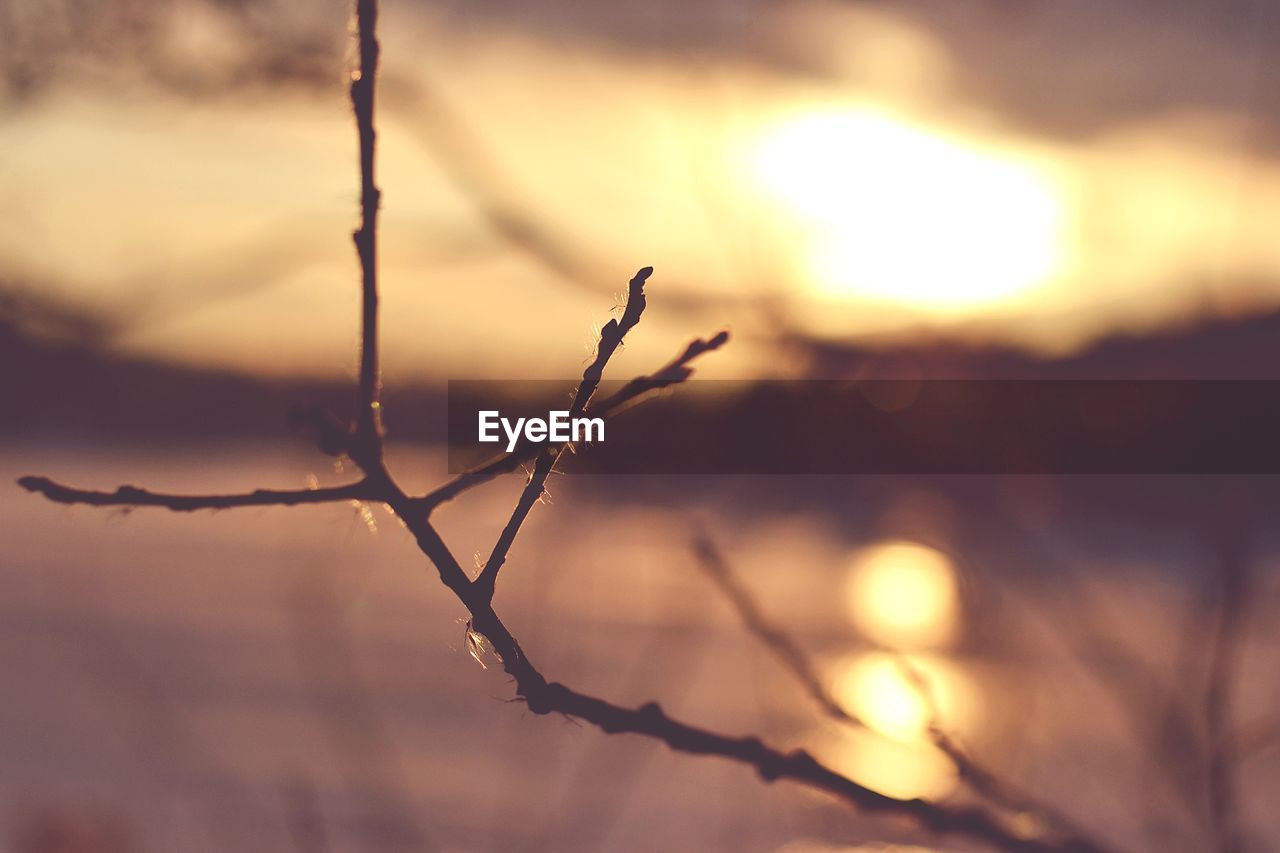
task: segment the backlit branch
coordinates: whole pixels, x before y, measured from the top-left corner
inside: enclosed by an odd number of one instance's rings
[[[786,779],[828,794],[866,813],[909,818],[927,829],[942,834],[957,834],[987,843],[1001,849],[1023,853],[1047,853],[1051,851],[1093,851],[1092,847],[1019,837],[985,809],[970,807],[949,807],[920,799],[900,800],[873,791],[828,768],[803,749],[783,753],[754,737],[733,737],[690,726],[667,715],[657,703],[648,703],[632,710],[572,690],[560,683],[546,684],[536,697],[528,697],[530,708],[544,713],[559,712],[590,722],[609,734],[634,733],[656,738],[679,752],[728,758],[751,766],[765,782]]]
[[[585,370],[568,414],[570,420],[581,416],[602,380],[604,368],[629,331],[638,323],[646,305],[646,299],[643,288],[652,271],[652,267],[644,267],[636,273],[629,284],[627,299],[621,319],[611,319],[602,330],[595,357]],[[543,494],[546,480],[564,451],[565,445],[545,448],[537,457],[534,468],[510,517],[475,583],[476,587],[489,599],[494,595],[497,576],[524,521]]]
[[[296,412],[295,421],[315,431],[325,452],[347,454],[364,473],[362,481],[339,487],[292,492],[264,490],[234,495],[185,496],[161,494],[128,485],[107,493],[71,488],[41,477],[23,477],[18,484],[56,502],[109,506],[157,506],[179,511],[261,505],[286,505],[355,499],[383,502],[400,518],[445,584],[469,612],[468,630],[486,638],[513,680],[517,697],[535,714],[564,714],[591,723],[607,733],[634,733],[656,739],[683,753],[724,757],[753,768],[764,780],[788,779],[868,812],[912,819],[921,826],[941,833],[954,833],[1010,851],[1091,851],[1097,848],[1077,839],[1028,838],[1008,826],[1001,815],[985,808],[948,806],[919,799],[901,800],[882,795],[830,769],[803,750],[784,752],[750,736],[738,737],[713,732],[672,718],[656,702],[629,709],[548,681],[532,663],[491,605],[498,571],[564,446],[545,446],[510,454],[502,463],[459,478],[422,498],[409,497],[397,484],[383,463],[378,358],[377,220],[380,193],[375,183],[374,99],[379,47],[375,37],[377,0],[355,0],[359,64],[350,88],[359,138],[361,185],[361,222],[353,236],[361,266],[362,315],[357,417],[350,429],[320,412]],[[535,470],[480,576],[474,584],[429,519],[429,509],[475,484],[516,468],[523,459],[536,458]],[[595,356],[580,381],[569,415],[578,417],[589,408],[610,358],[640,318],[645,306],[644,285],[652,270],[646,266],[632,280],[623,314],[603,327]],[[655,374],[635,380],[592,409],[595,414],[615,411],[647,391],[677,383],[690,376],[690,361],[725,344],[726,332],[705,340],[697,340]],[[802,677],[817,681],[797,645],[786,654]],[[764,634],[785,645],[780,632],[771,632],[758,609],[754,620]]]
[[[829,716],[838,721],[866,729],[865,723],[847,710],[825,689],[814,665],[792,636],[766,616],[755,598],[733,572],[724,556],[707,535],[695,536],[693,545],[699,566],[732,605],[748,631],[759,639],[783,664],[813,701]]]
[[[654,373],[632,379],[614,394],[587,407],[592,414],[608,414],[615,413],[646,393],[663,389],[685,381],[692,375],[693,369],[690,365],[693,360],[702,355],[717,350],[729,340],[729,332],[723,330],[707,339],[698,338],[689,343],[680,355]]]
[[[592,400],[587,408],[591,415],[604,416],[615,414],[648,392],[660,390],[687,380],[693,373],[692,362],[700,356],[718,349],[729,341],[728,331],[721,331],[707,339],[699,338],[689,343],[677,357],[653,373],[632,379],[616,392],[602,400]],[[512,453],[497,455],[489,461],[460,474],[415,501],[421,511],[428,513],[439,505],[452,500],[464,492],[519,469],[521,464],[536,458],[546,447],[528,441],[522,436]]]
[[[862,729],[870,729],[865,722],[844,708],[826,688],[809,656],[786,630],[770,619],[752,594],[736,575],[720,550],[704,532],[694,538],[693,547],[699,567],[716,585],[735,609],[747,630],[766,646],[825,715],[839,723]],[[1010,812],[1033,815],[1042,823],[1069,834],[1065,842],[1067,849],[1097,851],[1106,849],[1099,843],[1085,837],[1072,820],[1014,788],[974,761],[956,739],[943,729],[932,687],[926,676],[903,655],[894,653],[914,689],[920,694],[930,711],[928,734],[933,745],[948,758],[961,778],[974,790],[996,805]]]
[[[28,491],[39,494],[56,503],[88,505],[102,507],[159,507],[181,512],[208,509],[224,509],[255,506],[287,506],[373,499],[377,496],[367,480],[337,487],[297,490],[280,490],[258,489],[248,493],[217,495],[181,495],[158,493],[134,486],[124,485],[110,492],[73,488],[39,476],[24,476],[17,483]]]
[[[370,465],[381,460],[380,378],[378,360],[377,219],[381,193],[375,182],[376,133],[374,123],[376,78],[380,48],[376,36],[378,8],[377,0],[356,0],[356,13],[359,48],[359,67],[353,76],[350,93],[358,130],[361,185],[361,224],[353,235],[361,267],[362,285],[362,313],[358,407],[354,451]]]
[[[1211,643],[1209,674],[1204,699],[1204,710],[1206,733],[1206,771],[1210,819],[1218,850],[1222,853],[1239,853],[1244,847],[1238,814],[1237,759],[1227,737],[1232,709],[1232,687],[1242,658],[1252,582],[1239,532],[1232,530],[1233,536],[1225,536],[1221,549],[1221,564],[1218,568],[1220,583],[1215,626]]]
[[[592,724],[609,734],[634,733],[656,738],[679,752],[724,757],[750,766],[767,782],[784,778],[828,794],[867,812],[906,817],[935,832],[956,834],[983,841],[999,849],[1029,853],[1096,853],[1098,848],[1069,839],[1061,842],[1025,837],[1006,827],[1002,820],[983,808],[953,808],[919,799],[901,800],[880,794],[833,771],[803,750],[784,752],[767,745],[755,737],[734,737],[695,727],[668,716],[656,702],[629,709],[548,681],[529,659],[493,609],[491,599],[466,580],[464,571],[427,519],[411,512],[407,518],[400,508],[411,500],[400,493],[391,504],[436,566],[444,583],[453,590],[472,615],[468,627],[488,639],[515,684],[516,693],[534,714],[566,714]]]

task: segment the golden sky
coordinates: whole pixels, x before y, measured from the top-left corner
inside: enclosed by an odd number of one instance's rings
[[[743,341],[713,367],[714,375],[786,372],[768,340],[779,327],[834,340],[928,328],[1050,352],[1064,352],[1115,331],[1152,329],[1190,317],[1264,310],[1280,305],[1280,247],[1268,225],[1280,216],[1280,167],[1267,155],[1250,94],[1265,72],[1265,45],[1210,55],[1224,97],[1111,112],[1087,132],[1065,133],[1034,113],[998,104],[974,80],[955,27],[925,26],[914,13],[850,4],[800,3],[760,14],[731,50],[628,50],[613,43],[451,16],[422,5],[385,3],[380,179],[384,190],[383,251],[388,366],[400,375],[567,375],[636,267],[655,265],[650,315],[624,358],[639,370],[672,353],[683,339],[729,324]],[[9,214],[0,236],[0,269],[7,280],[90,308],[134,318],[119,341],[128,351],[279,373],[342,374],[353,369],[358,272],[348,236],[356,214],[355,143],[339,66],[329,86],[238,86],[193,96],[117,62],[57,78],[38,95],[0,113],[0,200]],[[190,1],[166,21],[163,50],[201,68],[231,61],[240,43],[216,8]],[[1153,30],[1148,61],[1157,64],[1170,36]],[[1134,46],[1134,74],[1150,76],[1140,42]]]

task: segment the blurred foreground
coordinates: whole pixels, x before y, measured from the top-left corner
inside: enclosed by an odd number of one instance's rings
[[[674,754],[655,744],[521,711],[499,667],[482,668],[466,651],[461,610],[396,522],[379,508],[328,506],[186,514],[65,509],[5,486],[0,505],[7,522],[0,638],[0,804],[8,850],[24,851],[489,850],[823,850],[907,840],[939,851],[970,848],[874,820],[786,784],[768,787],[738,765]],[[986,764],[1125,850],[1206,850],[1212,845],[1201,745],[1220,556],[1197,525],[1154,521],[1129,494],[1132,519],[1101,506],[1091,515],[1074,507],[1090,501],[1042,482],[914,481],[905,479],[560,477],[551,484],[553,501],[535,511],[514,553],[498,602],[527,651],[551,677],[629,705],[657,699],[674,715],[717,729],[810,748],[859,781],[898,796],[965,796],[951,769],[922,737],[929,711],[876,644],[903,648],[933,681],[942,722]],[[188,492],[333,481],[326,461],[299,447],[81,447],[45,442],[6,445],[0,453],[0,480],[35,471],[101,488],[129,482]],[[1280,589],[1265,541],[1253,549],[1249,608],[1231,681],[1230,727],[1235,808],[1257,850],[1280,839],[1280,816],[1266,807],[1280,791],[1274,723],[1280,645],[1268,614]],[[837,696],[881,733],[845,731],[823,719],[697,570],[689,544],[695,520],[711,533],[762,605],[813,653]],[[512,478],[440,511],[441,530],[461,557],[487,551],[521,484]],[[392,463],[430,485],[444,472],[439,452],[391,447]]]

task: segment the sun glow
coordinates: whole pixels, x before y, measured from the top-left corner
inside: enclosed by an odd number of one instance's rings
[[[834,661],[830,686],[835,701],[865,725],[863,732],[844,731],[833,747],[834,761],[859,782],[894,797],[941,796],[955,784],[955,769],[931,742],[934,726],[948,732],[971,730],[979,720],[981,707],[976,680],[958,662],[946,658],[940,650],[954,641],[961,615],[957,571],[951,559],[939,550],[907,540],[889,540],[856,551],[851,561],[845,587],[845,599],[850,618],[861,633],[881,650],[849,652]]]
[[[852,622],[869,638],[890,647],[920,649],[944,645],[952,639],[958,627],[959,608],[956,572],[951,560],[941,552],[923,545],[906,541],[890,541],[860,550],[853,556],[846,582],[845,599]]]
[[[883,652],[869,652],[845,657],[836,666],[831,692],[840,704],[881,735],[905,741],[924,740],[932,723],[939,723],[953,729],[971,724],[974,711],[969,682],[960,670],[939,657],[919,654],[899,655]]]
[[[835,769],[847,775],[858,783],[888,796],[906,799],[918,797],[939,800],[955,788],[957,781],[955,770],[946,757],[924,741],[910,742],[881,737],[872,732],[845,728],[828,736],[825,757]]]
[[[1033,164],[1004,153],[914,127],[887,114],[867,110],[815,111],[781,121],[766,131],[751,150],[749,168],[764,192],[794,216],[804,244],[809,278],[821,294],[896,303],[937,312],[953,312],[1006,299],[1050,280],[1065,266],[1064,205],[1051,177]]]

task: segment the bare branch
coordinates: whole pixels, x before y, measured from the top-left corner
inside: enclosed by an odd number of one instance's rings
[[[1244,848],[1239,822],[1236,774],[1236,756],[1227,734],[1232,712],[1232,685],[1236,677],[1243,651],[1244,631],[1252,582],[1243,545],[1237,531],[1231,531],[1221,546],[1220,587],[1216,624],[1210,652],[1211,658],[1204,700],[1204,711],[1207,734],[1206,771],[1210,819],[1219,853],[1237,853]]]
[[[1072,842],[1056,843],[1020,837],[984,809],[965,807],[949,807],[920,799],[900,800],[873,791],[833,771],[802,749],[784,753],[754,737],[734,737],[690,726],[667,715],[657,703],[649,703],[631,710],[572,690],[562,684],[549,683],[533,696],[526,696],[530,709],[538,713],[560,712],[590,722],[609,734],[634,733],[658,739],[676,751],[731,759],[752,766],[765,782],[786,779],[831,795],[863,811],[910,818],[933,832],[956,834],[982,841],[1004,850],[1044,853],[1051,851],[1091,851],[1095,849]]]
[[[638,324],[646,305],[646,299],[643,288],[653,271],[652,267],[644,267],[638,271],[629,283],[628,296],[621,318],[610,320],[601,331],[595,357],[584,371],[568,414],[570,420],[582,415],[602,379],[604,369],[612,355],[621,344],[628,331]],[[475,583],[476,587],[489,599],[494,595],[497,577],[522,524],[543,493],[546,481],[563,451],[566,445],[547,446],[537,457],[534,469],[508,521]]]
[[[643,290],[645,283],[654,270],[647,266],[640,269],[629,282],[627,298],[622,317],[618,319],[611,319],[602,330],[595,357],[585,370],[570,410],[571,419],[582,414],[602,379],[604,368],[630,329],[637,325],[645,309],[647,300]]]
[[[810,658],[790,635],[767,617],[752,595],[733,572],[724,556],[706,534],[695,536],[693,546],[699,565],[734,607],[747,630],[761,641],[783,664],[813,701],[832,719],[865,729],[867,724],[848,711],[825,689]]]
[[[376,80],[379,52],[376,30],[378,9],[376,0],[356,0],[356,15],[359,50],[359,67],[353,76],[350,93],[358,129],[361,183],[361,225],[353,235],[362,270],[362,329],[359,382],[359,405],[356,423],[355,452],[364,458],[362,464],[381,464],[380,378],[378,359],[377,218],[381,194],[375,182],[375,160],[376,134],[374,124]]]
[[[746,586],[739,580],[726,559],[707,534],[700,533],[694,537],[693,547],[700,567],[731,603],[749,632],[762,642],[784,666],[814,703],[830,718],[842,724],[868,730],[866,723],[843,707],[825,687],[811,659],[786,630],[770,620]],[[1066,841],[1068,849],[1100,851],[1105,849],[1100,843],[1087,838],[1070,819],[1019,791],[979,765],[955,739],[942,728],[935,696],[926,676],[903,655],[893,652],[915,690],[922,696],[930,712],[929,736],[933,745],[948,758],[961,778],[974,790],[1001,808],[1014,812],[1035,815],[1040,822],[1070,834]]]
[[[685,381],[693,374],[692,361],[702,355],[716,350],[729,341],[729,331],[722,330],[708,339],[697,338],[690,342],[680,355],[654,373],[632,379],[618,391],[601,401],[588,407],[593,414],[616,413],[632,401],[649,392],[663,389]]]
[[[490,598],[466,580],[463,570],[425,517],[401,512],[410,499],[401,494],[389,501],[439,570],[442,579],[455,593],[471,614],[469,627],[489,639],[505,670],[514,679],[516,692],[534,714],[561,713],[589,722],[608,734],[635,733],[658,739],[676,751],[727,758],[752,766],[766,782],[784,778],[832,795],[859,809],[910,818],[935,832],[960,834],[1011,851],[1096,853],[1099,848],[1071,839],[1060,842],[1024,838],[983,809],[953,808],[918,799],[901,800],[885,796],[836,773],[802,750],[785,753],[753,737],[734,737],[691,726],[669,716],[654,702],[631,710],[547,680],[532,663],[492,607]]]
[[[380,419],[377,316],[378,310],[376,234],[379,192],[374,180],[374,100],[379,49],[375,36],[378,0],[355,0],[360,62],[350,90],[359,136],[361,176],[361,226],[353,234],[362,269],[362,333],[359,387],[360,408],[353,431],[347,432],[323,415],[299,417],[317,431],[329,452],[347,452],[366,475],[358,482],[334,488],[287,492],[263,490],[241,495],[187,496],[157,494],[127,485],[111,493],[74,489],[41,477],[24,477],[19,484],[56,502],[111,506],[160,506],[179,511],[361,499],[383,501],[401,518],[446,585],[471,614],[469,629],[487,638],[515,683],[516,693],[534,714],[562,713],[592,723],[606,733],[635,733],[654,738],[681,752],[724,757],[754,768],[765,781],[786,778],[868,811],[909,818],[934,831],[959,834],[1012,851],[1092,851],[1098,848],[1074,838],[1056,842],[1022,836],[987,809],[950,807],[918,799],[900,800],[885,796],[831,770],[804,751],[782,752],[753,737],[734,737],[691,726],[667,715],[655,702],[631,710],[545,680],[491,606],[497,573],[564,446],[535,449],[536,468],[479,579],[473,583],[429,520],[426,510],[483,479],[459,480],[423,498],[410,498],[395,482],[383,463]],[[570,413],[579,417],[591,403],[608,361],[645,309],[644,283],[653,270],[646,266],[632,279],[623,315],[603,328],[596,356],[583,373]],[[598,406],[595,411],[613,411],[646,391],[685,380],[690,360],[725,343],[726,332],[695,343],[655,375],[638,379]],[[798,646],[791,644],[789,654],[797,670],[817,683]],[[753,611],[760,626],[768,626],[757,609]]]
[[[16,481],[21,487],[57,503],[108,507],[112,506],[129,507],[155,506],[181,512],[209,509],[223,509],[254,506],[285,506],[376,499],[368,480],[337,487],[300,490],[280,490],[258,489],[248,493],[217,495],[181,495],[158,493],[134,486],[124,485],[111,492],[89,490],[70,487],[41,476],[25,476]]]
[[[653,373],[632,379],[617,392],[600,401],[592,401],[588,408],[592,415],[606,416],[615,414],[648,392],[660,390],[687,380],[693,374],[692,361],[701,355],[717,350],[729,340],[728,331],[721,331],[707,339],[698,338],[689,343],[677,357]],[[436,507],[453,499],[470,489],[517,470],[521,464],[533,459],[541,453],[545,446],[528,442],[522,437],[513,452],[496,456],[487,462],[457,476],[416,500],[419,511],[428,513]]]

